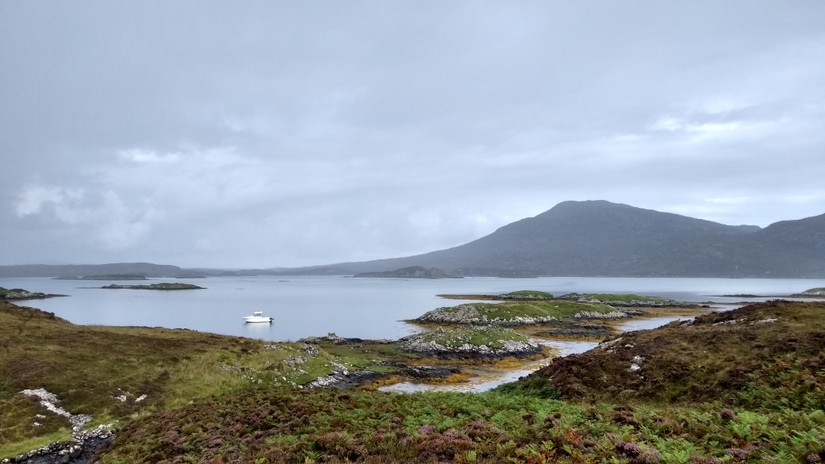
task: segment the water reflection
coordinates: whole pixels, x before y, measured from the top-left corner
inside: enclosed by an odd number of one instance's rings
[[[263,340],[272,340],[273,324],[271,323],[246,323],[242,320],[238,322],[243,325],[245,337]]]

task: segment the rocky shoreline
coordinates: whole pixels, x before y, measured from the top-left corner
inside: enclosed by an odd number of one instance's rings
[[[19,301],[51,298],[58,297],[64,297],[69,295],[57,294],[49,294],[41,292],[30,292],[30,291],[18,288],[12,289],[7,289],[0,286],[0,300],[15,301]]]
[[[513,333],[514,339],[507,339],[508,334],[493,333],[494,327],[474,327],[472,335],[439,327],[432,331],[408,336],[399,340],[401,350],[421,356],[445,359],[500,359],[508,357],[523,358],[541,354],[543,350],[540,344],[523,336]],[[485,342],[474,341],[478,334],[489,335],[491,341]]]
[[[38,399],[41,406],[53,414],[64,417],[71,423],[72,437],[71,441],[61,442],[55,442],[12,458],[3,459],[0,464],[90,464],[95,463],[99,454],[114,438],[111,425],[102,425],[89,429],[84,428],[91,422],[92,418],[89,414],[72,414],[59,405],[60,402],[56,395],[42,388],[35,389],[24,389],[20,394]]]
[[[56,442],[35,450],[30,451],[16,457],[3,459],[0,463],[5,464],[92,464],[96,462],[100,452],[107,448],[114,439],[115,434],[104,425],[90,430],[73,434],[72,441],[66,442]]]
[[[478,324],[488,324],[511,327],[531,325],[537,325],[554,323],[563,319],[552,315],[520,315],[504,318],[490,315],[490,308],[472,303],[458,305],[453,307],[439,308],[428,312],[411,322],[427,324],[467,325]],[[571,315],[570,318],[577,319],[618,319],[641,314],[614,308],[610,311],[589,310],[584,304],[579,311]]]

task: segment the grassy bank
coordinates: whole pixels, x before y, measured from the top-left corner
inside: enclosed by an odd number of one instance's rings
[[[598,350],[559,359],[530,377],[485,394],[426,393],[413,395],[331,390],[302,391],[253,387],[242,394],[214,398],[172,411],[141,418],[122,430],[104,463],[176,461],[261,462],[420,462],[709,463],[820,462],[825,458],[824,367],[825,304],[771,302],[725,313],[702,316],[694,325],[673,324],[662,329],[623,335]]]
[[[175,408],[218,395],[233,394],[253,386],[273,388],[297,388],[324,376],[342,372],[368,371],[382,383],[407,380],[413,374],[417,381],[428,381],[427,371],[407,369],[428,364],[433,353],[413,353],[402,351],[400,342],[396,342],[320,337],[303,342],[277,343],[177,329],[89,326],[78,326],[39,310],[0,301],[0,458],[8,457],[56,440],[67,440],[71,434],[69,418],[46,412],[37,399],[19,393],[27,389],[43,389],[56,395],[59,407],[74,415],[87,414],[92,416],[92,425],[128,420]],[[460,335],[468,342],[501,346],[504,342],[525,338],[509,331],[462,330]],[[467,379],[460,374],[460,366],[491,360],[466,357],[449,361],[454,370],[447,370],[451,378]]]
[[[424,462],[631,463],[814,462],[823,452],[821,437],[825,429],[822,412],[784,409],[755,412],[742,409],[728,409],[716,402],[689,406],[670,406],[608,402],[589,404],[494,392],[474,395],[452,393],[400,394],[322,390],[307,391],[252,389],[239,395],[220,397],[135,421],[121,431],[112,450],[104,456],[103,463],[166,462]]]
[[[18,394],[21,389],[42,387],[56,394],[67,411],[92,414],[96,422],[120,419],[117,439],[101,458],[103,463],[178,462],[422,462],[705,463],[822,462],[825,452],[825,303],[767,302],[724,313],[702,315],[692,324],[674,323],[660,329],[624,334],[587,353],[558,359],[529,377],[484,394],[433,393],[397,394],[373,391],[299,388],[293,385],[332,371],[337,367],[393,369],[386,360],[416,357],[398,352],[395,344],[330,337],[310,343],[271,343],[178,330],[75,326],[41,311],[0,303],[0,457],[67,433],[66,420],[57,416],[37,417],[44,412],[35,399]]]

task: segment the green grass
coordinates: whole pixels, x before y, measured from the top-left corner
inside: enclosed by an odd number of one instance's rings
[[[103,463],[175,462],[369,462],[529,462],[598,463],[770,462],[795,463],[813,459],[823,453],[823,427],[815,413],[788,409],[763,412],[728,410],[715,403],[686,406],[662,406],[608,402],[589,404],[494,392],[474,395],[451,393],[393,394],[377,392],[321,390],[303,391],[253,387],[241,394],[213,398],[171,411],[138,419],[121,430],[113,448],[103,456]]]
[[[574,293],[560,296],[559,298],[565,298],[591,302],[601,302],[610,304],[627,303],[641,303],[661,305],[670,304],[674,304],[673,300],[654,297],[643,296],[635,294],[619,294],[597,293],[588,293],[582,294]]]
[[[820,296],[825,295],[825,287],[816,287],[818,288],[813,288],[806,290],[801,294],[803,295],[815,295]]]
[[[0,445],[0,458],[15,454],[22,447],[37,447],[69,432],[67,419],[45,412],[36,400],[17,393],[26,388],[43,388],[57,395],[63,408],[74,414],[91,414],[97,422],[108,422],[184,405],[197,400],[255,385],[294,386],[331,373],[335,364],[379,367],[380,356],[371,358],[355,349],[333,353],[320,349],[308,352],[308,345],[301,343],[267,343],[255,340],[182,330],[88,326],[77,326],[41,311],[0,301]],[[147,395],[145,401],[135,402],[141,395]],[[117,400],[117,396],[126,396],[126,401]]]
[[[691,325],[683,326],[677,322],[655,330],[622,334],[614,341],[580,356],[562,358],[530,376],[551,379],[563,398],[592,401],[608,401],[618,396],[664,402],[690,402],[721,401],[736,407],[761,408],[825,409],[825,303],[799,303],[774,301],[749,306],[731,311],[698,316]]]
[[[30,292],[24,289],[19,288],[9,289],[4,288],[0,286],[0,300],[12,300],[32,298],[37,298],[46,297],[47,295],[43,293],[39,292]]]
[[[0,452],[0,458],[15,455],[22,448],[34,448],[46,444],[58,436],[68,436],[69,423],[65,418],[46,412],[35,399],[19,394],[22,389],[43,388],[57,395],[61,407],[74,414],[92,414],[95,423],[124,422],[132,418],[180,407],[218,395],[228,395],[255,385],[294,388],[331,373],[340,365],[351,371],[368,370],[388,375],[394,374],[406,362],[417,363],[418,355],[399,351],[397,343],[365,341],[341,343],[320,340],[317,345],[295,342],[276,343],[183,330],[89,326],[78,326],[41,311],[0,301]],[[497,332],[498,339],[491,335],[470,337],[469,343],[489,343],[497,347],[506,338],[521,339],[519,335],[507,332],[506,337]],[[135,400],[145,394],[144,401]]]
[[[310,391],[291,386],[297,376],[322,374],[334,362],[366,367],[397,355],[393,343],[323,343],[314,349],[303,343],[272,344],[187,331],[76,326],[39,311],[0,304],[0,458],[66,435],[65,423],[52,415],[35,428],[31,421],[41,410],[36,401],[18,394],[21,389],[42,386],[57,394],[68,411],[94,413],[98,419],[119,417],[121,426],[113,446],[101,458],[102,463],[185,462],[353,462],[700,463],[822,462],[825,451],[825,303],[767,302],[728,312],[701,316],[691,325],[671,324],[661,329],[623,334],[616,342],[584,354],[563,358],[520,381],[483,394],[434,393],[408,394],[323,389]],[[139,406],[111,398],[124,389],[135,395],[149,391],[149,403]],[[468,332],[468,338],[452,343],[490,343]],[[495,327],[497,340],[512,332]]]
[[[506,301],[499,303],[471,303],[450,307],[439,308],[424,315],[418,321],[431,322],[437,321],[470,324],[487,324],[492,323],[508,325],[523,325],[557,320],[570,319],[583,312],[605,314],[614,313],[616,310],[610,306],[602,304],[583,303],[561,300],[551,300],[549,301]]]
[[[553,298],[553,294],[541,291],[531,290],[521,290],[499,295],[503,298],[514,298],[537,299],[548,299]]]

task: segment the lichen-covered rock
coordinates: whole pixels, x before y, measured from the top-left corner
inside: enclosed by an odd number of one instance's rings
[[[401,350],[428,357],[453,358],[485,358],[494,359],[508,357],[525,357],[539,354],[542,350],[539,344],[509,329],[489,326],[481,327],[454,329],[439,328],[434,331],[411,335],[401,339]]]
[[[612,312],[606,313],[591,311],[581,311],[572,316],[577,319],[615,319],[628,317],[628,314],[626,312],[617,310]]]
[[[560,320],[554,316],[514,316],[506,319],[498,317],[491,317],[488,311],[481,310],[478,304],[463,304],[454,307],[444,308],[440,308],[427,312],[416,320],[416,322],[438,324],[492,324],[506,326],[514,326],[540,324],[553,322]]]

